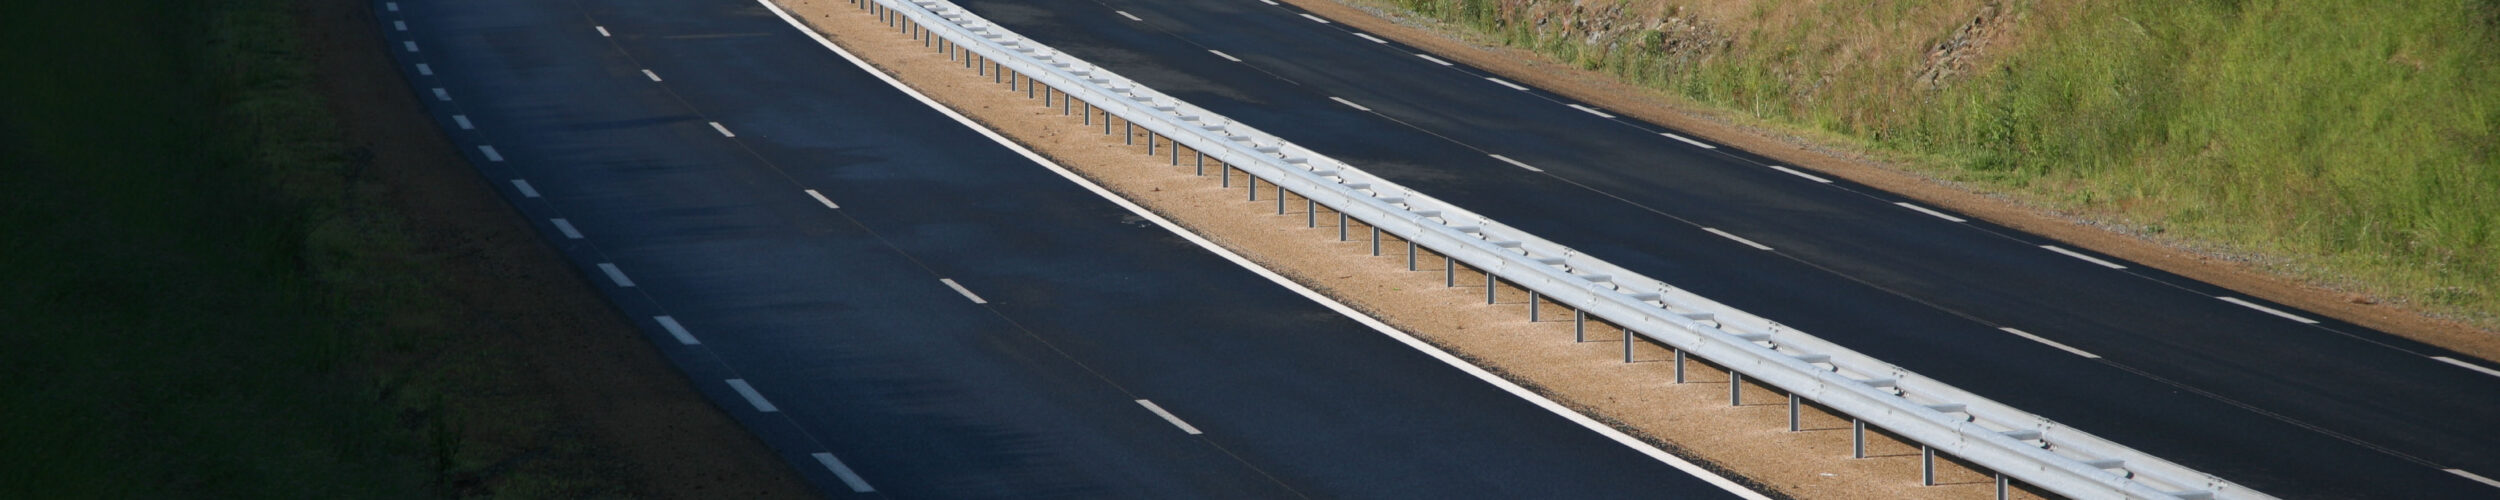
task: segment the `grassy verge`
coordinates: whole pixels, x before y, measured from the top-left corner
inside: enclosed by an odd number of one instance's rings
[[[501,395],[513,369],[490,348],[459,347],[458,315],[436,279],[441,267],[419,252],[373,181],[362,176],[367,154],[344,144],[311,72],[290,0],[100,0],[92,2],[10,2],[0,10],[0,115],[0,315],[0,450],[0,498],[384,498],[476,495],[575,496],[603,491],[577,462],[531,463],[551,447],[563,455],[566,438],[546,435],[547,407]]]
[[[2385,5],[2359,2],[1982,0],[1926,2],[1773,2],[1378,0],[1502,44],[1525,48],[1775,126],[1891,154],[1928,173],[2122,226],[2126,230],[2255,261],[2264,268],[2339,288],[2358,291],[2490,328],[2500,327],[2500,119],[2500,1],[2460,0]]]

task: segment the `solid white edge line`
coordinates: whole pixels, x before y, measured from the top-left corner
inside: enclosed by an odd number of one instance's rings
[[[1115,10],[1116,13],[1132,21],[1142,22],[1142,19],[1132,14],[1128,13],[1124,11],[1119,11]]]
[[[1277,1],[1271,0],[1260,0],[1265,4],[1273,6],[1279,5]]]
[[[419,63],[415,65],[418,72],[421,76],[432,76],[434,73],[429,64],[423,63]]]
[[[1414,54],[1418,57],[1437,64],[1445,66],[1452,66],[1455,64],[1426,54],[1419,54]]]
[[[1242,60],[1221,51],[1211,49],[1208,51],[1222,58],[1234,62],[1242,62]]]
[[[2478,482],[2500,489],[2500,480],[2496,480],[2475,474],[2464,470],[2451,468],[2452,469],[2443,469],[2447,472]]]
[[[2100,359],[2100,356],[2019,330],[2008,327],[2001,327],[2000,330],[2056,348],[2083,357],[2093,359]]]
[[[619,267],[612,263],[603,262],[596,265],[619,287],[636,287],[635,283],[623,273]]]
[[[699,341],[672,316],[663,315],[653,317],[657,322],[678,341],[683,345],[700,345]]]
[[[553,218],[549,221],[568,239],[583,239],[584,235],[565,218]]]
[[[418,45],[413,41],[404,41],[403,44],[404,49],[408,52],[413,53],[419,52]]]
[[[602,37],[612,37],[611,33],[603,26],[593,26]]]
[[[386,2],[385,5],[387,11],[392,12],[399,12],[400,10],[399,5],[395,2]]]
[[[976,304],[986,304],[987,301],[950,278],[942,278],[940,281],[944,284]]]
[[[2287,319],[2306,324],[2318,324],[2318,321],[2296,315],[2233,297],[2217,297],[2217,299]]]
[[[2125,266],[2053,245],[2041,245],[2042,248],[2074,258],[2086,261],[2111,269],[2125,269]]]
[[[1206,250],[1262,277],[1486,383],[1636,451],[1748,500],[1770,500],[1766,496],[1555,402],[1481,368],[1261,266],[1118,195],[1015,142],[942,105],[855,56],[806,26],[769,0],[757,0],[791,26],[858,67],[898,90],[947,117],[1108,201]]]
[[[1770,168],[1796,176],[1820,183],[1833,183],[1828,179],[1786,167],[1777,165],[1771,165]]]
[[[392,21],[396,31],[408,31],[408,25],[403,21]]]
[[[778,408],[768,401],[748,383],[742,379],[727,379],[726,383],[755,407],[757,411],[767,413],[779,412]]]
[[[493,145],[482,145],[477,147],[485,157],[491,162],[502,162],[506,160]]]
[[[829,452],[818,452],[811,455],[832,472],[856,493],[866,493],[876,491],[846,465]]]
[[[1713,145],[1673,133],[1662,132],[1661,135],[1667,137],[1698,147],[1706,149],[1718,149]]]
[[[654,82],[660,82],[664,80],[651,70],[647,69],[644,69],[640,71],[650,80]]]
[[[709,123],[709,125],[723,136],[733,138],[737,136],[728,130],[720,122],[714,121]]]
[[[473,130],[474,126],[470,119],[464,115],[456,114],[451,116],[458,127],[463,130]]]
[[[2493,369],[2444,356],[2432,356],[2433,359],[2486,374],[2496,377],[2500,377],[2500,370]]]
[[[1535,172],[1544,172],[1544,170],[1510,158],[1499,154],[1492,154],[1488,156],[1501,161],[1528,170]]]
[[[1330,21],[1307,13],[1302,13],[1300,16],[1322,24],[1332,24]]]
[[[1339,97],[1331,96],[1330,99],[1358,110],[1367,112],[1371,111],[1371,109]]]
[[[1741,243],[1759,250],[1772,250],[1772,248],[1718,229],[1704,226],[1703,230],[1734,241]]]
[[[1134,401],[1160,417],[1191,435],[1198,435],[1203,434],[1200,430],[1189,424],[1147,399],[1138,399]]]
[[[446,89],[439,87],[431,88],[431,92],[436,96],[439,101],[450,101],[451,98],[448,94]]]
[[[512,179],[511,182],[520,193],[526,198],[540,198],[540,193],[530,183],[523,179]]]
[[[1578,104],[1568,104],[1568,106],[1597,116],[1610,119],[1617,117],[1594,108]]]
[[[1962,223],[1967,222],[1967,220],[1950,215],[1918,205],[1906,202],[1896,202],[1895,205],[1956,223]]]
[[[1375,43],[1378,44],[1387,44],[1387,41],[1367,34],[1358,32],[1353,34],[1356,36]]]
[[[815,189],[806,189],[804,192],[830,209],[840,210],[839,206],[830,200]]]
[[[1528,91],[1529,88],[1521,85],[1498,78],[1490,77],[1485,78],[1485,79],[1494,83],[1519,91]]]

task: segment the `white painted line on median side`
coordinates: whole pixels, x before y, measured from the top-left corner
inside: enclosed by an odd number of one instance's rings
[[[583,235],[565,218],[552,218],[551,222],[567,239],[583,239]]]
[[[605,274],[611,278],[614,283],[620,287],[636,287],[635,283],[622,272],[621,269],[612,263],[603,262],[596,264]]]
[[[1132,21],[1142,22],[1142,19],[1136,16],[1131,14],[1124,11],[1114,11],[1118,14]]]
[[[778,408],[768,401],[748,383],[742,379],[729,379],[725,381],[739,394],[754,406],[757,411],[768,413],[779,412]]]
[[[526,198],[540,198],[540,193],[529,183],[523,179],[512,179],[511,182],[522,195]]]
[[[1524,163],[1499,154],[1493,154],[1489,156],[1500,161],[1528,170],[1535,172],[1544,172],[1544,170]]]
[[[1279,3],[1273,0],[1260,0],[1265,4],[1273,6],[1279,5]]]
[[[941,282],[952,289],[976,304],[987,304],[986,300],[973,293],[963,286],[951,279],[941,279]]]
[[[653,317],[661,326],[683,345],[699,345],[700,343],[690,332],[671,316],[663,315]]]
[[[1356,32],[1354,35],[1377,44],[1387,44],[1387,41],[1364,33]]]
[[[421,76],[432,76],[434,73],[429,64],[423,63],[419,63],[415,65],[418,72]]]
[[[603,26],[593,26],[602,37],[612,37],[611,33]]]
[[[1453,66],[1453,63],[1425,54],[1414,54],[1418,57],[1437,64],[1445,66]]]
[[[473,130],[474,126],[470,119],[464,115],[455,114],[452,117],[458,127],[463,130]]]
[[[2100,356],[2025,332],[2009,327],[2002,327],[2000,330],[2025,338],[2083,357],[2093,359],[2100,359]]]
[[[1221,51],[1211,49],[1208,51],[1220,57],[1233,62],[1242,62],[1242,60]]]
[[[875,492],[874,488],[869,485],[857,474],[832,454],[825,452],[818,452],[811,455],[826,467],[856,493],[862,493]]]
[[[1631,436],[1499,376],[1264,267],[1118,195],[1059,164],[941,104],[845,50],[813,30],[769,0],[758,0],[758,4],[782,19],[787,25],[893,88],[954,121],[1080,187],[1205,250],[1347,318],[1475,378],[1619,444],[1747,500],[1768,500],[1770,498],[1727,478]]]
[[[1718,149],[1713,145],[1672,133],[1661,132],[1661,135],[1670,138],[1698,147],[1705,149]]]
[[[1968,222],[1964,219],[1960,218],[1921,206],[1905,202],[1895,202],[1896,205],[1949,221],[1957,223]]]
[[[477,147],[490,162],[504,162],[504,157],[492,145],[482,145]]]
[[[1330,99],[1358,110],[1369,112],[1371,109],[1357,104],[1342,98],[1332,96]]]
[[[818,191],[814,189],[806,189],[804,192],[830,209],[835,209],[839,211],[840,207]]]
[[[2220,300],[2256,310],[2276,316],[2307,324],[2318,324],[2318,321],[2310,319],[2233,297],[2216,297]]]
[[[644,69],[640,71],[650,80],[656,82],[664,81],[656,73],[648,69]]]
[[[1765,251],[1772,250],[1772,248],[1758,243],[1732,234],[1715,228],[1705,227],[1701,229],[1728,239],[1733,240],[1756,249]]]
[[[1577,104],[1569,104],[1568,106],[1600,117],[1609,119],[1616,118],[1616,116],[1591,107]]]
[[[1324,19],[1310,14],[1304,13],[1300,16],[1322,24],[1333,24],[1329,21]]]
[[[404,41],[403,44],[405,51],[412,53],[419,52],[419,49],[415,41]]]
[[[2042,248],[2074,258],[2093,263],[2111,269],[2125,269],[2125,266],[2101,259],[2052,245],[2041,245]]]
[[[1135,402],[1191,435],[1200,435],[1202,432],[1149,400],[1139,399]]]
[[[1770,168],[1820,183],[1833,183],[1831,180],[1786,167],[1771,164]]]
[[[396,31],[408,31],[407,24],[403,21],[393,21],[394,27]]]
[[[723,136],[733,138],[737,136],[720,123],[715,121],[713,122],[709,122],[709,125]]]
[[[431,88],[431,93],[440,101],[451,101],[452,99],[448,94],[446,89],[438,87],[434,88]]]
[[[2475,474],[2464,470],[2451,468],[2444,471],[2496,488],[2500,488],[2500,480],[2496,480]]]
[[[1530,88],[1517,84],[1498,78],[1487,77],[1486,80],[1519,91],[1528,91]]]
[[[385,5],[387,11],[392,12],[399,12],[400,10],[399,5],[395,2],[386,2]]]
[[[2500,370],[2489,368],[2444,356],[2433,356],[2432,358],[2439,361],[2480,372],[2490,376],[2500,377]]]

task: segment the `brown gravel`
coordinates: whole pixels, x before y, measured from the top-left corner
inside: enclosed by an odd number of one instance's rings
[[[1425,253],[1418,272],[1405,271],[1403,242],[1386,240],[1382,257],[1370,257],[1367,227],[1351,226],[1352,241],[1338,242],[1335,214],[1321,207],[1316,228],[1307,227],[1301,198],[1288,198],[1288,215],[1277,216],[1268,190],[1257,203],[1246,201],[1243,177],[1210,164],[1208,177],[1192,176],[1192,155],[1183,150],[1181,167],[1170,165],[1168,153],[1146,156],[1146,141],[1154,140],[1160,152],[1169,144],[1141,133],[1132,147],[1088,124],[966,69],[842,0],[779,0],[783,5],[840,45],[934,99],[1227,248],[1562,403],[1689,458],[1729,471],[1777,495],[1811,498],[1991,497],[1991,479],[1963,467],[1945,467],[1938,487],[1918,486],[1917,448],[1887,439],[1875,439],[1868,459],[1849,459],[1847,420],[1810,410],[1804,432],[1787,432],[1783,396],[1763,387],[1747,387],[1744,406],[1729,406],[1725,373],[1697,362],[1690,366],[1689,383],[1675,384],[1668,351],[1645,342],[1635,344],[1637,363],[1621,363],[1621,339],[1612,328],[1592,324],[1590,341],[1574,343],[1569,311],[1548,304],[1542,322],[1525,322],[1525,295],[1517,289],[1499,288],[1497,304],[1484,305],[1482,275],[1461,269],[1457,288],[1443,287],[1441,258]],[[1232,188],[1222,188],[1216,175],[1230,175]]]
[[[1897,163],[1882,161],[1882,154],[1752,124],[1729,113],[1657,91],[1630,85],[1609,75],[1572,66],[1532,52],[1469,40],[1452,29],[1429,28],[1431,21],[1386,18],[1378,14],[1400,12],[1380,0],[1280,0],[1346,25],[1426,50],[1436,56],[1490,71],[1510,79],[1606,108],[1611,112],[1671,127],[1796,166],[1839,177],[1996,223],[2251,295],[2490,360],[2500,360],[2500,333],[2428,315],[2401,306],[2357,299],[2351,294],[2261,269],[2240,260],[2204,253],[2172,242],[2155,241],[2110,231],[2085,220],[1936,180]]]
[[[463,496],[586,496],[640,498],[812,498],[817,493],[761,441],[703,398],[684,377],[508,206],[444,136],[417,101],[387,53],[369,2],[300,0],[301,27],[323,92],[351,144],[371,155],[365,171],[387,191],[379,194],[404,221],[421,259],[443,273],[434,280],[460,312],[447,315],[452,323],[430,327],[438,344],[467,347],[437,355],[458,393],[446,397],[460,444],[456,459],[498,464],[454,479],[451,492]]]

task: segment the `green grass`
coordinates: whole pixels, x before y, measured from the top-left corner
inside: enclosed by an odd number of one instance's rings
[[[2500,2],[2485,0],[2403,2],[2217,0],[2007,1],[2014,35],[1968,73],[1933,89],[1913,78],[1931,47],[1970,20],[1975,2],[1832,2],[1810,7],[1765,2],[1744,13],[1711,19],[1724,29],[1730,48],[1699,57],[1664,52],[1659,32],[1638,28],[1588,44],[1586,34],[1536,26],[1537,15],[1572,18],[1565,1],[1390,0],[1411,12],[1760,121],[1893,154],[1932,174],[2119,223],[2135,231],[2254,260],[2278,272],[2396,300],[2489,327],[2500,326],[2500,122]]]
[[[447,433],[418,373],[393,368],[393,358],[422,344],[412,325],[434,301],[393,225],[371,200],[357,195],[356,160],[340,142],[298,47],[287,2],[279,0],[160,1],[103,0],[88,2],[8,2],[0,18],[0,150],[0,320],[0,469],[0,498],[384,498],[436,496]]]

